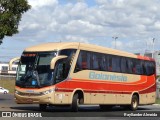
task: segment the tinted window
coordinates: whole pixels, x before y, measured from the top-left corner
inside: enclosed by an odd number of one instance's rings
[[[112,71],[112,56],[110,55],[106,56],[108,57],[108,71]]]
[[[100,70],[105,71],[109,70],[108,69],[108,60],[106,55],[102,54],[100,57]]]
[[[92,69],[95,70],[99,70],[100,69],[99,62],[99,57],[98,53],[93,53],[91,58],[92,62]]]
[[[91,61],[90,58],[91,60],[91,56],[90,52],[82,51],[80,51],[77,61],[75,69],[75,72],[77,72],[81,70],[91,69],[90,64]]]
[[[155,63],[153,62],[146,61],[144,65],[145,66],[145,70],[147,75],[151,75],[155,73]]]
[[[155,63],[153,62],[141,60],[119,56],[104,54],[92,52],[86,51],[80,51],[76,65],[75,73],[77,71],[88,69],[89,70],[110,71],[108,72],[117,72],[130,74],[147,75],[151,75],[155,73]]]
[[[127,60],[128,72],[128,73],[132,74],[133,73],[134,74],[135,73],[135,69],[133,59],[128,58]]]
[[[2,66],[2,71],[8,71],[8,67],[6,66]]]
[[[59,55],[64,55],[69,56],[76,52],[76,50],[74,49],[63,49],[65,50],[61,50],[59,53]]]
[[[141,60],[136,60],[135,63],[136,61],[135,66],[135,74],[141,74],[139,75],[143,74],[143,70],[141,62]]]
[[[122,57],[121,58],[121,72],[125,73],[129,72],[128,71],[127,61],[126,58]]]
[[[112,71],[116,72],[120,72],[120,57],[116,56],[113,56],[112,59]]]

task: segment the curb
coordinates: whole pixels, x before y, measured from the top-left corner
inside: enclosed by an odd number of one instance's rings
[[[152,104],[156,106],[160,106],[160,104]]]

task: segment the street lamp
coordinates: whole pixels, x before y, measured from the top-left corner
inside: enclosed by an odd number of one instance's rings
[[[112,37],[115,41],[115,50],[116,48],[116,40],[118,39],[117,35],[116,37]]]
[[[151,39],[153,40],[152,43],[153,41],[153,45],[152,48],[153,46],[152,51],[152,59],[154,56],[154,46],[155,38]]]

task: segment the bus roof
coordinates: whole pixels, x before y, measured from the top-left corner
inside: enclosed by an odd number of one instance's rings
[[[103,53],[110,54],[114,55],[123,56],[134,58],[142,59],[147,60],[154,60],[152,59],[151,58],[142,56],[136,55],[135,54],[122,51],[113,49],[112,48],[108,48],[96,45],[84,43],[74,42],[55,42],[53,43],[46,43],[33,46],[25,49],[24,52],[40,52],[51,51],[55,51],[63,49],[78,49],[90,51]]]
[[[62,49],[67,49],[71,48],[74,49],[78,49],[79,43],[77,42],[57,42],[53,43],[46,43],[33,46],[30,47],[25,49],[25,52],[37,52],[50,51],[54,51]]]

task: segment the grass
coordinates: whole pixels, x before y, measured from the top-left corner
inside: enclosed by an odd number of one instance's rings
[[[0,87],[4,87],[4,88],[9,90],[9,93],[14,93],[15,83],[15,78],[4,78],[0,76]]]
[[[160,99],[156,99],[156,104],[160,104]]]

